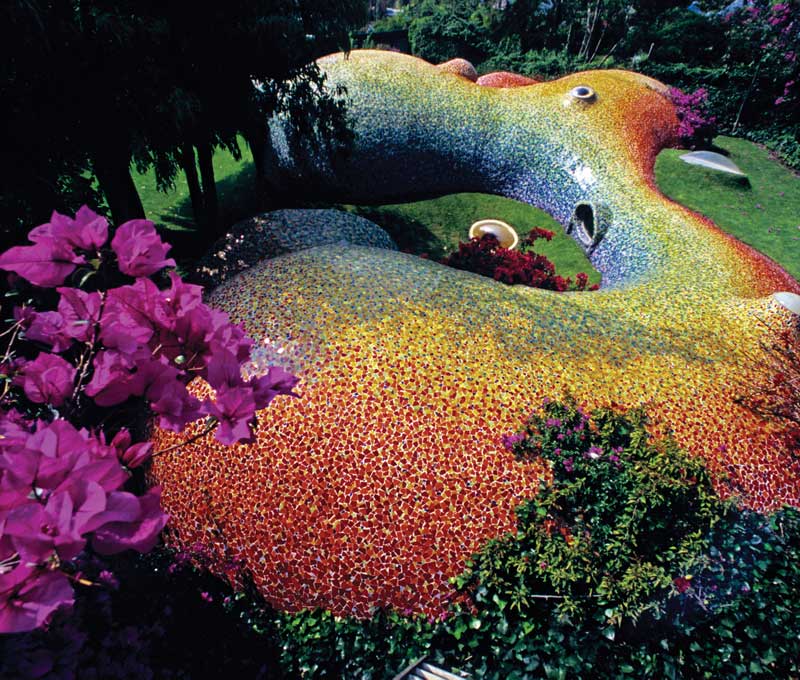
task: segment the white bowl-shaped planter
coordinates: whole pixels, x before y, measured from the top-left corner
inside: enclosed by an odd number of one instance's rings
[[[487,234],[491,234],[495,236],[502,247],[510,249],[516,248],[519,242],[518,236],[515,230],[509,225],[503,221],[492,219],[476,221],[470,228],[469,233],[470,238],[480,237]]]

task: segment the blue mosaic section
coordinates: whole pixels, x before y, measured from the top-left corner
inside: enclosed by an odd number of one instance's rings
[[[207,255],[198,263],[194,277],[209,287],[214,287],[263,260],[281,255],[322,245],[349,244],[392,250],[397,250],[397,246],[388,234],[378,225],[362,217],[331,209],[298,209],[273,211],[255,216],[234,225],[228,234],[214,244]]]

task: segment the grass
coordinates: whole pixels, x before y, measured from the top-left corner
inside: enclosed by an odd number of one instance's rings
[[[222,224],[229,226],[240,220],[253,215],[258,211],[255,190],[255,171],[251,153],[245,141],[240,138],[239,143],[243,156],[238,162],[228,151],[217,149],[214,154],[214,165],[220,211],[220,219]],[[171,231],[195,230],[195,225],[187,183],[183,173],[179,172],[173,189],[167,192],[161,192],[156,187],[155,173],[152,168],[143,174],[134,173],[133,177],[148,219]]]
[[[658,186],[668,197],[708,217],[723,229],[778,262],[796,279],[800,279],[800,178],[771,157],[766,149],[748,141],[729,137],[719,137],[714,140],[716,146],[728,153],[730,157],[748,177],[742,178],[684,163],[678,157],[686,151],[671,149],[664,150],[658,156],[655,169]]]
[[[592,266],[575,241],[565,234],[561,225],[546,213],[521,202],[492,195],[469,193],[461,193],[428,200],[409,203],[378,206],[341,206],[342,208],[360,215],[380,225],[390,234],[401,249],[417,253],[426,253],[431,257],[437,259],[456,249],[460,241],[468,241],[468,231],[472,223],[481,219],[499,219],[512,225],[522,238],[535,226],[556,232],[551,242],[536,241],[535,250],[549,258],[555,264],[558,275],[574,277],[579,272],[587,272],[591,283],[599,283],[601,276]]]
[[[800,279],[800,178],[772,158],[764,148],[745,140],[719,136],[714,143],[748,175],[747,180],[684,163],[678,158],[684,151],[667,148],[658,157],[655,170],[658,186],[668,197],[708,217],[725,230],[777,261],[795,278]],[[469,226],[478,219],[495,218],[508,222],[523,236],[534,226],[556,231],[552,242],[537,241],[537,250],[553,261],[559,274],[570,277],[583,270],[594,284],[601,279],[577,245],[548,214],[523,203],[490,195],[464,193],[418,202],[378,206],[337,206],[371,219],[389,232],[401,248],[438,258],[455,249],[459,241],[466,239]],[[236,161],[227,151],[217,151],[214,157],[220,205],[221,224],[228,226],[258,212],[255,188],[255,174],[250,151],[242,140],[242,161]],[[148,218],[173,231],[172,240],[181,240],[180,230],[194,230],[188,187],[182,174],[177,178],[175,188],[167,194],[156,190],[153,170],[134,177]]]

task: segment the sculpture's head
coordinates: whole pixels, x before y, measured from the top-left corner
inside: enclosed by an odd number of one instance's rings
[[[675,136],[678,120],[664,84],[638,73],[616,70],[586,71],[550,81],[512,87],[486,86],[408,55],[368,50],[328,56],[319,62],[330,84],[346,88],[347,111],[356,137],[350,155],[332,160],[288,143],[288,128],[281,119],[271,122],[274,178],[278,183],[300,182],[306,194],[310,184],[341,201],[375,203],[463,191],[480,191],[514,198],[545,210],[565,226],[602,274],[604,288],[658,278],[665,284],[674,268],[709,271],[708,261],[689,261],[709,251],[696,245],[710,238],[709,224],[665,199],[654,187],[653,168],[656,153]],[[741,294],[766,293],[755,277],[742,274],[738,255],[734,267],[728,269],[724,287],[736,286]],[[708,286],[720,286],[719,277]]]
[[[596,70],[571,74],[555,80],[508,88],[489,96],[511,98],[528,118],[528,126],[532,129],[541,126],[554,142],[561,139],[567,143],[590,164],[593,157],[599,160],[610,158],[617,163],[630,163],[641,175],[648,175],[652,168],[652,162],[657,152],[675,140],[678,123],[674,106],[668,94],[669,88],[655,79],[633,72],[621,70]]]
[[[776,439],[776,428],[734,402],[743,385],[769,378],[754,362],[766,337],[762,321],[785,324],[787,316],[766,294],[800,287],[780,268],[657,192],[652,185],[653,156],[675,130],[675,113],[659,82],[621,71],[584,72],[550,82],[512,88],[488,87],[406,56],[382,52],[357,52],[321,60],[332,82],[345,86],[357,141],[349,159],[319,177],[338,198],[381,200],[424,193],[479,189],[518,198],[548,210],[576,235],[605,277],[602,291],[566,294],[508,286],[406,254],[370,247],[331,245],[300,250],[253,266],[216,289],[209,301],[232,315],[260,342],[257,361],[287,364],[303,377],[299,400],[279,399],[262,415],[256,444],[226,448],[207,438],[155,460],[153,470],[175,529],[174,542],[187,546],[199,540],[214,549],[220,573],[229,557],[241,557],[267,600],[288,610],[321,606],[340,614],[369,615],[374,605],[437,614],[452,592],[447,581],[487,539],[514,528],[514,505],[538,490],[542,467],[515,462],[500,441],[540,401],[569,393],[586,405],[646,406],[656,433],[672,432],[681,446],[706,460],[714,477],[734,480],[751,505],[762,508],[800,501],[800,470]],[[276,160],[289,173],[298,168],[275,125]],[[158,446],[173,444],[172,434],[157,433]],[[592,234],[584,217],[592,209]]]

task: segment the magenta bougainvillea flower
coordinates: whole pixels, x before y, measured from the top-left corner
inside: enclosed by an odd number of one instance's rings
[[[0,268],[15,272],[35,285],[46,287],[52,287],[62,284],[66,278],[74,271],[79,264],[85,264],[85,259],[77,254],[68,246],[61,242],[45,240],[30,246],[18,246],[5,251],[0,257]]]
[[[18,377],[26,396],[34,403],[49,403],[56,407],[61,406],[73,391],[76,374],[75,368],[67,361],[57,354],[42,352],[32,361],[26,363]]]
[[[130,549],[146,552],[153,547],[168,518],[160,509],[160,489],[156,487],[140,497],[122,490],[129,477],[118,460],[119,449],[123,449],[121,456],[139,464],[150,453],[149,444],[129,446],[131,436],[126,432],[107,445],[104,440],[61,419],[48,423],[39,422],[28,430],[16,423],[11,411],[0,413],[0,477],[0,632],[17,632],[39,626],[59,605],[72,603],[72,589],[65,576],[57,571],[60,565],[76,558],[90,541],[97,553],[108,554]]]
[[[170,248],[168,244],[163,243],[158,235],[152,222],[145,220],[131,220],[119,226],[110,245],[117,256],[120,270],[123,274],[135,277],[149,276],[166,267],[175,267],[175,260],[165,257]]]
[[[28,291],[25,305],[15,309],[9,350],[0,370],[6,389],[0,397],[0,633],[21,632],[43,625],[57,608],[72,604],[75,563],[92,551],[105,555],[133,549],[144,553],[153,548],[168,518],[160,509],[160,487],[138,495],[125,488],[135,471],[156,455],[150,442],[135,442],[128,428],[120,427],[117,413],[146,408],[162,428],[178,432],[201,417],[225,445],[250,440],[257,413],[280,394],[291,395],[298,378],[274,366],[264,376],[244,379],[241,365],[249,359],[253,343],[242,327],[231,323],[228,316],[203,304],[201,287],[184,283],[175,272],[169,272],[169,287],[163,290],[149,277],[174,264],[151,222],[136,220],[119,226],[110,244],[107,220],[85,207],[72,219],[54,212],[51,221],[28,234],[33,245],[16,247],[0,255],[0,267],[50,291]],[[202,402],[186,388],[196,378],[206,380],[216,395]],[[95,429],[78,428],[59,414],[82,419],[87,414]],[[83,264],[86,273],[70,277]]]
[[[256,408],[260,410],[267,407],[276,396],[281,395],[286,395],[297,396],[292,391],[299,381],[297,377],[278,366],[271,366],[265,375],[254,378],[251,382],[256,403]]]
[[[132,469],[139,467],[149,460],[152,454],[152,444],[149,442],[140,442],[129,447],[121,454],[119,459],[127,468]]]
[[[73,589],[65,574],[60,572],[44,571],[21,564],[9,573],[0,573],[0,633],[15,633],[28,631],[43,625],[54,611],[60,607],[72,605],[74,601]]]
[[[159,535],[166,523],[167,517],[160,509],[161,487],[153,487],[140,497],[127,492],[115,492],[108,495],[108,507],[98,520],[103,522],[93,533],[92,545],[99,554],[109,555],[131,549],[142,553],[149,552],[155,545]]]
[[[23,323],[24,335],[26,340],[48,346],[55,352],[61,352],[69,348],[73,341],[66,333],[65,322],[61,314],[55,311],[37,312],[29,308],[17,308],[14,315]]]
[[[53,211],[50,222],[34,228],[29,234],[29,239],[35,243],[50,241],[59,242],[71,248],[89,251],[98,250],[104,246],[108,238],[108,221],[84,205],[78,211],[74,219]]]
[[[61,284],[79,265],[86,264],[85,256],[74,251],[79,250],[94,253],[106,243],[108,235],[108,225],[105,219],[84,206],[78,212],[75,219],[54,212],[50,222],[34,228],[29,234],[29,239],[35,245],[13,247],[0,256],[0,268],[15,272],[35,285],[43,287],[53,287]]]
[[[168,377],[175,370],[168,366],[163,366],[164,371],[158,375],[158,379],[153,381],[150,388],[146,393],[152,411],[159,416],[159,426],[172,431],[179,432],[204,414],[199,400],[188,392],[176,372],[172,378]]]
[[[66,337],[82,342],[89,341],[92,337],[95,324],[99,321],[102,304],[102,299],[100,294],[96,292],[88,293],[76,288],[61,287],[56,290],[61,296],[58,305],[58,312],[63,320],[63,332]]]
[[[55,555],[59,560],[68,561],[74,559],[82,550],[86,542],[82,535],[86,519],[94,513],[104,510],[105,503],[105,492],[97,483],[91,483],[84,486],[91,488],[84,496],[83,512],[79,512],[69,492],[52,493],[44,505],[35,502],[25,503],[13,509],[7,516],[4,533],[10,537],[13,546],[24,562],[28,563],[45,564]]]
[[[251,435],[250,422],[253,418],[256,410],[253,390],[245,387],[227,387],[218,390],[215,401],[207,401],[205,405],[206,412],[218,419],[219,424],[216,434],[217,439],[224,444],[233,444],[239,441],[248,441]]]
[[[129,469],[133,469],[139,467],[148,460],[149,460],[152,454],[152,443],[148,442],[141,442],[136,444],[132,444],[132,438],[130,433],[126,428],[122,428],[114,437],[110,445],[116,450],[118,459]]]

